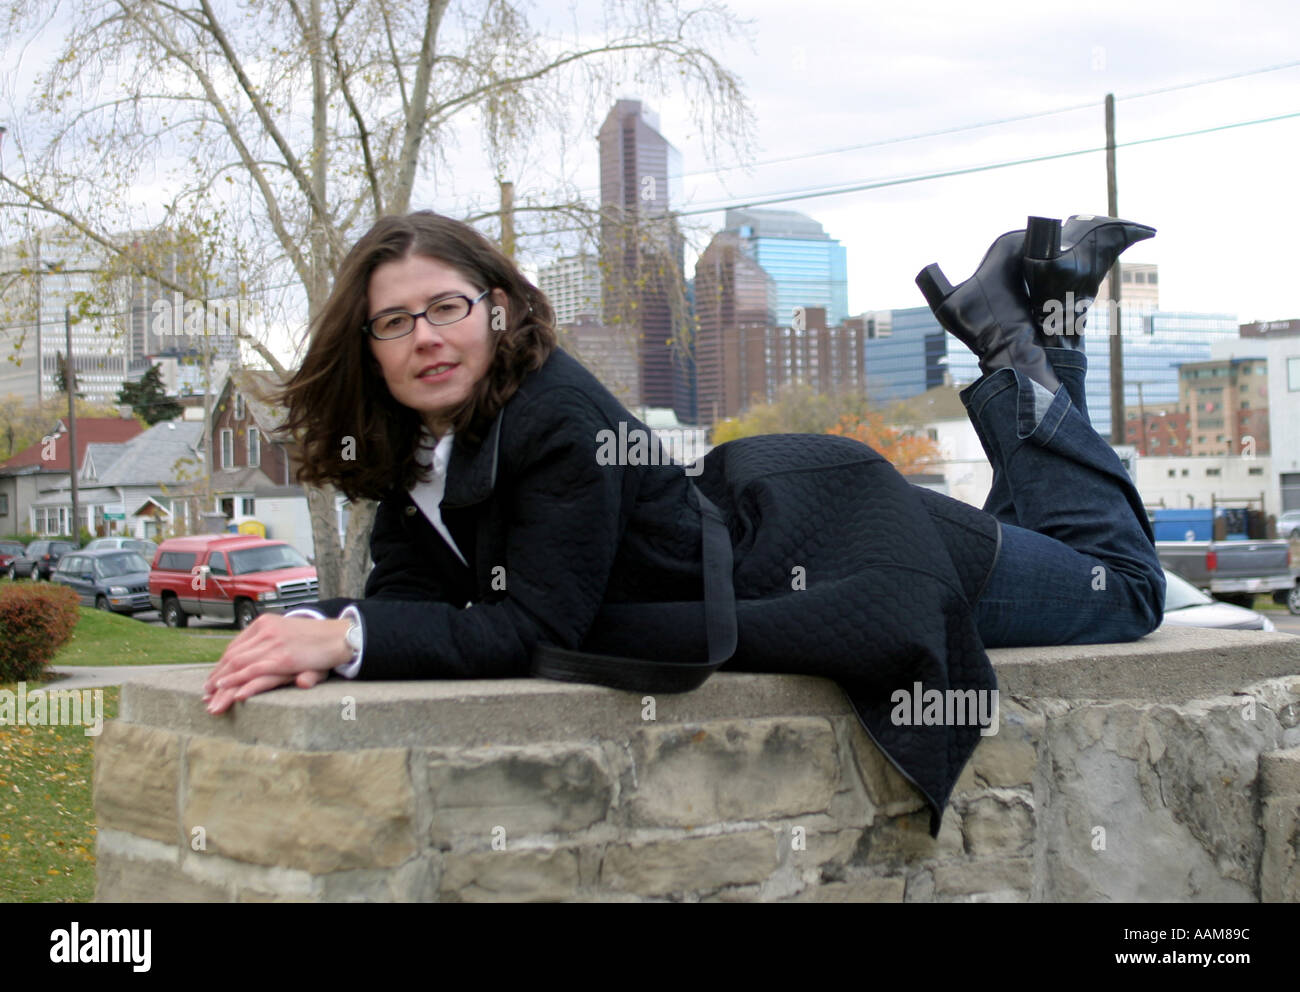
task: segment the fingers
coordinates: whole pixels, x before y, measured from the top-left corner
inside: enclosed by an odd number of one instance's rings
[[[330,670],[338,661],[343,642],[338,626],[346,626],[348,622],[289,617],[267,614],[257,618],[247,629],[232,639],[204,683],[204,697],[210,713],[222,713],[236,702],[287,683],[309,688],[325,680]]]
[[[297,687],[304,688],[310,688],[326,680],[328,673],[323,671],[315,670],[298,673],[296,680]]]
[[[236,702],[245,700],[253,695],[294,682],[294,676],[290,675],[264,676],[249,681],[237,686],[229,686],[218,690],[208,699],[207,707],[209,714],[218,715],[226,711]]]

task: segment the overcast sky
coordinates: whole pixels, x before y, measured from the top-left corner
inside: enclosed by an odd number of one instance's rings
[[[1300,5],[1293,0],[1097,0],[1078,7],[1039,0],[876,2],[853,0],[742,0],[731,9],[751,21],[750,40],[736,39],[715,50],[742,80],[756,119],[757,146],[745,170],[734,159],[712,160],[682,95],[653,95],[628,84],[618,94],[647,101],[661,116],[661,131],[681,150],[686,177],[683,208],[745,204],[812,187],[912,177],[1098,147],[1104,143],[1103,99],[1114,92],[1120,143],[1300,113],[1300,66],[1257,72],[1300,59]],[[1119,215],[1158,228],[1158,237],[1132,248],[1125,260],[1158,263],[1163,309],[1234,313],[1241,321],[1300,317],[1295,238],[1300,218],[1295,176],[1300,159],[1300,116],[1119,149]],[[937,261],[955,283],[970,274],[995,236],[1025,224],[1025,216],[1107,212],[1105,155],[1098,153],[776,205],[810,214],[847,247],[849,312],[923,305],[913,277],[926,264]],[[609,104],[577,90],[572,96],[575,123],[562,150],[540,142],[514,177],[521,190],[564,177],[595,195],[598,162],[595,131]],[[420,181],[413,205],[462,214],[495,198],[495,187],[470,132],[437,173]],[[593,30],[600,0],[540,0],[527,8],[532,22],[571,34]],[[971,130],[974,125],[1082,105],[1084,109]],[[8,119],[21,121],[23,66]],[[36,44],[26,51],[32,67],[54,46]],[[957,133],[901,142],[893,139],[958,128]],[[1235,74],[1242,78],[1188,88],[1186,84]],[[691,222],[722,226],[722,210]],[[546,250],[533,243],[528,262],[542,261]]]
[[[1117,97],[1117,140],[1122,143],[1300,112],[1300,66],[1149,96],[1137,94],[1298,61],[1300,6],[1292,0],[1147,2],[1099,0],[1083,5],[1007,0],[985,4],[940,0],[923,3],[747,0],[731,8],[753,22],[753,50],[743,42],[728,46],[723,59],[742,77],[757,120],[757,162],[806,155],[794,161],[716,174],[682,100],[645,97],[661,116],[661,130],[684,154],[686,208],[735,198],[735,205],[809,187],[914,176],[1103,146],[1105,94]],[[1119,149],[1118,213],[1159,229],[1156,238],[1133,247],[1124,259],[1159,264],[1162,309],[1234,313],[1243,321],[1300,316],[1295,239],[1300,217],[1295,177],[1300,160],[1300,117]],[[995,236],[1024,225],[1025,216],[1107,212],[1105,154],[1095,154],[778,205],[810,214],[847,247],[850,312],[922,305],[913,279],[922,266],[937,260],[954,283],[970,274]],[[1028,121],[826,155],[813,153],[1087,104],[1087,108]],[[564,164],[579,186],[595,189],[598,165],[594,132],[590,140],[570,143]],[[449,188],[475,189],[470,183],[442,181],[437,201],[456,203]],[[536,6],[539,17],[568,7],[544,2]],[[722,213],[701,219],[721,227]]]

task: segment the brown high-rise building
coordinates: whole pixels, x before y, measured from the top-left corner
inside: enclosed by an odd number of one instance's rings
[[[682,272],[684,247],[670,212],[670,187],[681,174],[679,152],[658,132],[658,117],[638,100],[618,100],[599,130],[602,219],[603,312],[605,324],[635,332],[640,369],[638,405],[673,407],[684,421],[694,419],[691,356],[675,341],[677,328],[685,325],[686,311]]]
[[[698,260],[695,272],[695,308],[698,324],[695,349],[698,397],[698,423],[705,425],[742,414],[753,402],[773,402],[782,386],[803,383],[822,393],[865,390],[865,344],[867,329],[865,317],[852,318],[830,327],[825,307],[803,307],[789,325],[777,326],[778,285],[745,249],[742,236],[731,230],[716,235]]]
[[[697,261],[695,272],[695,310],[698,323],[695,345],[698,420],[707,424],[736,415],[753,401],[769,399],[767,353],[774,323],[777,297],[775,284],[758,263],[745,253],[735,232],[723,232],[715,236]]]

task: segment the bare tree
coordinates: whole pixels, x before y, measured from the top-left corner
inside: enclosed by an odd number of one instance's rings
[[[752,122],[738,80],[712,53],[743,27],[725,7],[710,0],[691,8],[675,0],[605,0],[595,17],[560,34],[530,24],[523,5],[505,0],[265,0],[75,0],[61,6],[58,23],[71,25],[24,111],[11,127],[0,187],[0,210],[36,212],[72,227],[123,267],[194,299],[205,299],[201,273],[167,271],[150,252],[133,249],[118,232],[156,229],[189,232],[215,246],[224,272],[243,258],[240,292],[269,298],[277,290],[288,323],[300,328],[317,314],[329,294],[333,274],[352,240],[379,215],[408,211],[418,186],[444,174],[462,123],[477,121],[484,152],[502,184],[521,167],[537,137],[573,132],[575,114],[589,123],[619,84],[687,97],[713,153],[724,147],[748,149]],[[337,538],[334,491],[308,488],[322,595],[360,595],[374,505],[353,505],[342,545]],[[512,205],[466,210],[473,222],[496,222],[498,231],[522,227],[521,239],[590,224],[590,207],[573,195],[523,197]],[[15,0],[0,7],[8,38],[53,31],[53,4]],[[238,326],[245,344],[281,377],[289,371],[263,337]]]

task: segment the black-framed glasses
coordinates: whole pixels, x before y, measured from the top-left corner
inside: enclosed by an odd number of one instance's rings
[[[389,340],[406,336],[414,330],[417,319],[422,315],[431,325],[440,326],[455,323],[466,318],[472,312],[472,307],[486,296],[490,290],[485,290],[473,299],[461,295],[447,296],[434,301],[425,311],[418,313],[398,310],[381,315],[363,324],[363,331],[380,340]]]

